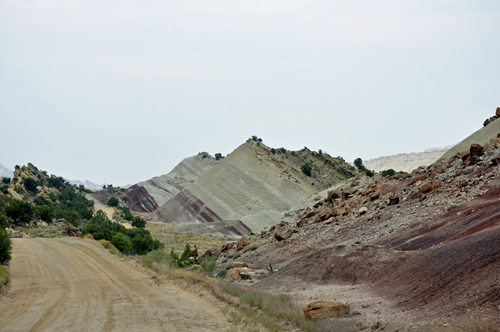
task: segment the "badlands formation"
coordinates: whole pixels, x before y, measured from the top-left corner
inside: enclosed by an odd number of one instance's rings
[[[250,140],[238,148],[224,160],[214,165],[151,214],[152,220],[174,223],[196,223],[220,220],[239,220],[256,234],[205,252],[197,258],[215,257],[220,267],[232,263],[234,268],[221,275],[254,289],[291,295],[294,300],[305,307],[313,301],[341,301],[349,306],[349,317],[358,316],[358,329],[413,331],[446,331],[447,326],[466,319],[488,321],[493,332],[500,321],[500,207],[497,203],[500,199],[500,121],[493,121],[451,149],[431,165],[379,179],[370,178],[352,170],[343,161],[305,149],[297,153],[273,154],[269,148]],[[311,177],[304,175],[299,168],[302,163],[313,167]]]
[[[284,213],[299,203],[312,198],[320,192],[358,174],[341,159],[334,158],[324,153],[320,154],[305,148],[296,152],[269,148],[260,142],[250,139],[225,158],[218,161],[206,154],[200,155],[186,159],[169,174],[133,186],[127,195],[131,209],[137,211],[153,211],[149,216],[151,221],[179,224],[209,222],[225,220],[238,221],[243,233],[257,232],[280,221]],[[304,165],[311,167],[311,176],[305,175],[300,168]],[[142,196],[138,194],[145,192],[149,195]]]

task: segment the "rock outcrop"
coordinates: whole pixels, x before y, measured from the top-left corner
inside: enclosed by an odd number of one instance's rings
[[[350,312],[349,306],[341,302],[323,301],[317,301],[308,304],[303,310],[306,317],[310,319],[318,319],[332,317],[342,317]]]

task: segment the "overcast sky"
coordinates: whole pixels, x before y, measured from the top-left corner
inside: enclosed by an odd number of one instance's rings
[[[327,0],[252,1],[154,0],[81,0],[0,0],[0,162],[11,168],[31,162],[43,170],[72,179],[124,185],[167,173],[184,158],[202,152],[228,154],[252,135],[258,135],[270,147],[323,149],[333,156],[342,156],[349,161],[422,150],[456,143],[482,127],[483,120],[493,115],[500,104],[500,1],[462,0]]]

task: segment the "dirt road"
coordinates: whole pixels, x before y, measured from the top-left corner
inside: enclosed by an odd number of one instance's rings
[[[105,212],[110,220],[112,220],[113,219],[114,209],[115,208],[105,205],[98,200],[94,198],[93,198],[91,194],[87,194],[86,197],[88,199],[94,201],[94,210],[96,211],[101,210]]]
[[[156,285],[148,275],[128,265],[109,253],[95,241],[74,238],[46,239],[36,238],[34,239],[13,239],[14,250],[11,265],[11,288],[6,296],[0,299],[0,331],[192,331],[224,331],[228,327],[222,314],[198,297],[169,284]]]

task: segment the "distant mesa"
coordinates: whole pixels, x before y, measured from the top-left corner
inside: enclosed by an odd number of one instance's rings
[[[385,156],[367,160],[363,162],[366,168],[378,172],[390,169],[400,172],[400,171],[409,173],[421,166],[427,166],[432,164],[436,161],[446,152],[454,146],[452,145],[441,148],[430,148],[423,151],[425,152],[410,153],[406,153],[389,156]]]

